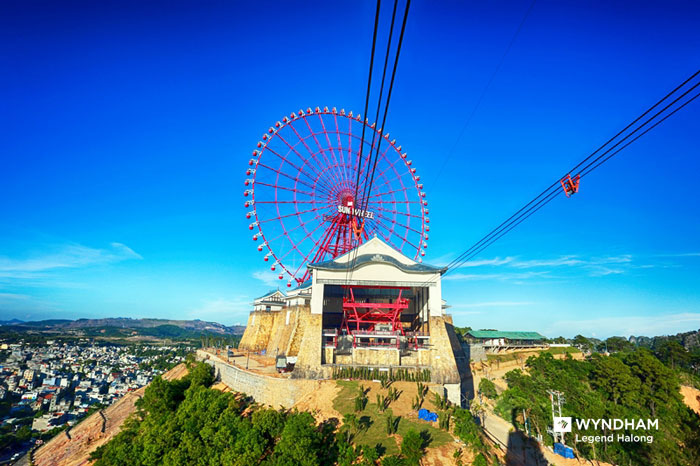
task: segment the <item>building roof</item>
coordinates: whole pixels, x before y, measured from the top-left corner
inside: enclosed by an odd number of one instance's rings
[[[297,290],[306,289],[312,286],[312,279],[309,279],[304,282],[298,285],[294,290]]]
[[[387,263],[395,266],[404,272],[415,273],[444,273],[446,267],[437,267],[416,262],[406,256],[375,236],[366,242],[356,248],[357,255],[354,261],[353,270],[370,263]],[[308,265],[308,269],[333,270],[347,270],[351,259],[349,254],[354,254],[355,249],[334,259],[318,263]]]
[[[255,301],[270,297],[278,293],[279,293],[283,296],[285,296],[285,293],[278,288],[270,290],[266,293],[254,299],[257,300]]]
[[[436,267],[425,264],[414,263],[410,265],[402,263],[390,256],[382,254],[365,254],[357,257],[352,269],[355,269],[366,264],[373,263],[388,263],[392,264],[401,270],[407,272],[444,272],[443,268]],[[347,263],[339,263],[333,260],[323,262],[309,265],[309,268],[325,270],[344,270],[348,269]]]
[[[502,338],[514,340],[540,340],[546,338],[537,332],[517,331],[480,330],[469,330],[468,335],[478,339],[493,339]]]

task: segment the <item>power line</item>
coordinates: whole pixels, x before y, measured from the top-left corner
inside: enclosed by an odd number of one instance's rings
[[[384,112],[382,122],[380,129],[384,131],[395,78],[399,60],[406,24],[410,6],[410,0],[407,0],[403,19],[393,67],[392,74],[389,86],[386,103],[384,107]],[[363,200],[364,202],[364,209],[367,209],[368,204],[376,168],[379,157],[379,151],[383,135],[379,139],[375,153],[374,161],[367,191],[367,198]]]
[[[382,78],[380,86],[380,92],[376,110],[375,120],[375,126],[378,121],[381,108],[381,104],[383,96],[385,80],[393,35],[398,0],[395,0],[393,8],[386,53],[383,67]],[[370,146],[370,155],[368,159],[368,168],[371,161],[375,141],[378,131],[373,131],[372,136],[372,140]],[[364,200],[368,195],[367,188],[367,183],[365,182],[363,189],[362,199]],[[378,142],[381,144],[381,134]]]
[[[379,19],[381,0],[377,0],[372,44],[367,87],[364,111],[363,115],[367,115],[368,110],[371,86],[373,66],[375,51]],[[365,127],[364,123],[362,126],[362,133],[360,143],[360,149],[358,154],[357,171],[355,190],[355,199],[357,199],[357,195],[359,184],[360,171],[362,163],[362,154],[364,145]]]
[[[368,79],[364,111],[364,116],[366,117],[369,105],[372,76],[375,51],[379,19],[380,14],[381,0],[377,0],[373,33],[372,45],[369,68]],[[362,156],[364,145],[364,138],[366,125],[363,123],[360,144],[360,148],[358,152],[358,158],[356,166],[356,179],[354,195],[354,200],[352,208],[355,208],[355,203],[357,199],[362,161]],[[349,281],[350,263],[348,263],[348,268],[346,272],[346,282]]]
[[[520,209],[467,250],[447,265],[448,269],[459,263],[474,250],[508,227],[522,216],[527,215],[530,210],[536,207],[543,202],[547,203],[551,200],[550,196],[553,191],[560,192],[560,178]],[[576,170],[633,126],[683,87],[699,74],[699,70],[663,97],[642,114],[571,169],[567,172],[572,175]],[[678,97],[631,132],[584,167],[582,171],[586,169],[608,154],[612,150],[637,132],[697,87],[700,83],[698,82]],[[647,132],[647,130],[623,147],[626,147]],[[679,110],[682,106],[667,115],[664,119]]]
[[[370,153],[367,164],[368,168],[363,186],[363,196],[358,206],[357,190],[359,186],[359,169],[357,179],[355,201],[355,207],[362,209],[366,209],[367,207],[377,163],[379,156],[379,149],[384,135],[379,136],[376,153],[372,162],[375,137],[376,137],[379,127],[373,134],[372,143],[370,146]],[[394,83],[406,25],[407,17],[410,5],[410,0],[407,0],[394,62],[385,105],[382,123],[382,129],[385,124]],[[377,103],[377,119],[382,106],[381,100],[383,95],[386,73],[391,47],[398,0],[395,0],[388,40],[380,91],[380,97]],[[349,283],[352,273],[352,269],[356,263],[357,253],[357,247],[352,252],[352,260],[348,260],[348,266],[346,274],[346,283]],[[372,170],[370,176],[369,169],[370,164],[372,164]],[[365,129],[366,123],[363,126],[363,135]]]
[[[615,135],[570,170],[567,174],[574,174],[579,167],[586,165],[576,173],[582,177],[588,174],[657,126],[700,96],[700,92],[690,97],[665,115],[661,116],[700,85],[700,81],[690,87],[619,140],[615,141],[637,123],[670,98],[700,74],[700,69],[680,84]],[[450,262],[447,266],[446,274],[458,268],[509,232],[555,198],[562,193],[561,181],[557,180],[540,194],[530,201],[473,245]],[[651,125],[635,136],[634,135],[651,123]],[[592,160],[591,159],[605,148],[605,150]],[[613,141],[615,143],[606,149]]]

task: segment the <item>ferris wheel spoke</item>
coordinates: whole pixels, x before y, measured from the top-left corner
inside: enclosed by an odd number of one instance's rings
[[[281,155],[267,145],[264,150],[268,150],[279,158],[283,162],[282,165],[286,163],[293,167],[293,168],[297,170],[297,173],[303,174],[307,176],[310,180],[315,181],[309,174],[300,167],[299,167],[287,158]],[[272,169],[275,173],[279,173],[279,171]],[[330,187],[326,185],[326,189],[330,189]]]
[[[408,171],[401,173],[399,173],[395,167],[395,163],[401,159],[397,159],[387,167],[380,173],[380,177],[384,177],[385,179],[389,179],[386,177],[386,173],[389,169],[393,169],[397,179],[401,180],[404,175],[410,174],[412,178],[412,174]],[[383,183],[378,186],[380,188],[386,185],[387,185],[387,183]],[[401,185],[404,186],[403,182],[401,182]]]
[[[257,181],[255,183],[263,186],[267,186],[272,188],[284,190],[308,195],[310,197],[315,197],[314,194],[299,190],[292,188],[277,185],[273,185],[268,183]]]
[[[381,226],[388,234],[383,234],[385,240],[393,247],[400,252],[403,248],[398,246],[391,240],[391,235],[395,236],[403,241],[403,238],[382,222],[376,219],[375,224],[377,226]]]
[[[302,211],[294,212],[292,213],[269,218],[264,220],[261,220],[260,223],[266,223],[272,221],[290,217],[293,216],[298,216],[302,214],[319,211],[320,210],[326,210],[332,205],[328,203],[328,207],[319,207]]]
[[[347,182],[347,179],[344,174],[339,168],[341,166],[340,163],[331,163],[329,160],[326,165],[328,169],[323,172],[331,172],[329,175],[330,181],[334,183],[339,186]],[[332,149],[328,148],[320,148],[318,152],[314,153],[314,160],[318,160],[315,156],[319,154],[326,160],[327,160],[325,153],[328,152],[332,152]],[[311,135],[304,137],[307,139],[311,137]],[[331,169],[335,169],[332,174]],[[335,174],[335,177],[332,175]]]
[[[353,188],[357,194],[359,192],[358,179],[362,179],[362,171],[361,156],[364,152],[364,141],[361,136],[352,135],[352,126],[353,118],[349,118],[348,135],[349,144],[348,151],[348,160],[351,171],[351,175],[354,179],[353,184]],[[352,151],[352,142],[353,138],[357,139],[360,147],[357,151]],[[356,161],[353,165],[352,161],[356,154]]]
[[[344,135],[348,136],[349,145],[347,149],[343,151],[343,155],[347,152],[349,161],[345,162],[344,156],[343,158],[345,165],[350,171],[353,178],[356,179],[357,173],[357,167],[350,164],[350,159],[356,158],[359,159],[360,155],[359,150],[352,150],[352,140],[355,139],[360,143],[363,148],[363,156],[366,155],[363,143],[358,136],[354,135],[350,128],[347,133],[343,132],[338,129],[338,139],[340,142],[340,135]],[[364,140],[364,145],[369,145],[367,159],[369,161],[374,150],[377,147],[372,140],[371,144]],[[365,175],[369,173],[369,164],[363,164],[364,168],[360,167],[360,180],[364,174]],[[388,146],[381,155],[384,158],[392,146]],[[358,191],[358,197],[362,196]],[[364,156],[362,160],[366,160]]]
[[[301,254],[305,254],[298,249],[298,245],[300,245],[306,240],[310,238],[310,236],[322,226],[323,226],[323,222],[319,222],[317,226],[313,230],[309,232],[300,240],[295,244],[288,235],[288,238],[293,247],[289,251],[279,258],[278,259],[280,262],[288,255],[295,250]],[[295,230],[297,227],[295,229],[289,230],[290,232]],[[315,243],[317,243],[312,240],[314,239],[310,240]]]
[[[316,134],[313,130],[310,124],[308,119],[304,118],[304,121],[308,129],[311,136],[315,142],[321,153],[321,155],[324,159],[327,164],[327,167],[331,165],[325,154],[325,150],[324,149],[319,142],[316,136]],[[337,180],[335,181],[339,181],[341,180]]]
[[[288,230],[285,228],[283,222],[279,222],[282,224],[282,229],[283,229],[282,233],[272,239],[268,240],[268,243],[272,243],[276,241],[285,236],[289,238],[289,234],[292,233],[298,229],[303,225],[301,223],[295,227]],[[322,215],[317,215],[310,220],[306,223],[322,218]],[[319,222],[319,226],[323,224],[322,222]]]
[[[334,165],[338,173],[340,180],[344,179],[343,174],[339,169],[340,165],[333,149],[333,146],[330,140],[322,115],[318,114],[319,119],[329,150],[330,148],[331,155],[335,163]]]
[[[373,195],[368,198],[370,198],[387,195],[392,194],[398,192],[406,191],[408,188],[404,186],[403,188],[390,191],[382,193],[378,193]]]
[[[343,171],[345,180],[348,180],[349,178],[346,168],[346,164],[344,154],[343,148],[340,136],[340,131],[338,123],[337,114],[334,114],[334,121],[336,129],[336,136],[338,144],[338,148],[339,156],[342,162]]]
[[[367,175],[369,176],[371,159],[372,159],[372,155],[371,155],[374,151],[375,147],[379,150],[379,141],[381,140],[381,136],[377,139],[377,143],[375,146],[375,141],[374,136],[370,144],[370,154],[368,157],[367,171]],[[364,205],[365,205],[369,202],[369,198],[370,192],[366,192],[363,189],[362,198]],[[391,147],[389,145],[380,156],[383,158]],[[379,179],[379,177],[376,178]]]
[[[313,190],[316,189],[314,186],[297,178],[295,178],[281,171],[279,171],[262,163],[258,163],[258,166],[261,166],[277,174],[287,178],[295,182],[296,183],[300,183],[305,186]],[[331,194],[330,192],[323,190],[319,188],[319,192],[320,191],[330,196]]]
[[[391,184],[391,179],[388,177],[383,173],[382,172],[381,177],[385,179],[385,182],[381,183],[382,184],[377,185],[377,190],[378,190],[386,186],[390,188],[392,187]],[[403,189],[401,190],[406,190],[410,187],[406,187],[401,180],[401,176],[408,174],[410,172],[405,172],[403,173],[396,173],[397,176],[394,178],[399,180],[399,182]],[[391,191],[394,192],[399,192],[398,190],[396,191]]]
[[[408,244],[417,250],[419,248],[406,238],[401,236],[392,229],[389,228],[385,225],[381,221],[377,220],[376,223],[382,226],[393,235],[402,240],[403,242]],[[379,216],[378,217],[386,219],[386,218]]]
[[[405,187],[403,180],[403,175],[399,173],[397,169],[393,163],[389,165],[397,178],[400,181],[401,187]],[[412,173],[410,175],[413,181],[414,186],[418,189],[417,182],[415,178]],[[405,200],[409,201],[408,193],[408,189],[403,191]],[[411,212],[408,204],[405,204],[407,214]],[[406,225],[409,226],[410,224],[410,218],[406,217]],[[396,201],[396,195],[392,194],[393,201]],[[388,185],[388,178],[383,175],[386,180]],[[422,212],[422,200],[421,202],[421,214]],[[399,212],[397,208],[396,213]],[[387,171],[385,169],[383,173]],[[404,157],[401,155],[402,159]],[[420,197],[420,190],[419,195]]]
[[[300,203],[309,204],[315,204],[320,202],[316,200],[311,199],[313,200],[303,200],[281,201],[260,201],[256,200],[254,204],[296,204]]]
[[[316,162],[320,168],[329,164],[325,164],[317,158],[315,153],[309,146],[306,142],[306,139],[310,136],[302,136],[294,126],[292,121],[290,121],[289,126],[310,155]],[[329,180],[331,184],[335,184],[339,181],[334,179],[332,175],[329,175]],[[310,127],[308,123],[304,117],[305,124]],[[325,158],[324,154],[321,152],[321,156]],[[323,170],[320,172],[323,173]]]
[[[401,227],[414,232],[420,235],[422,233],[421,232],[413,228],[409,225],[403,225],[402,223]],[[390,222],[394,223],[392,220],[380,214],[377,214],[377,217],[381,218]]]
[[[321,236],[318,240],[314,242],[313,240],[315,248],[310,248],[308,253],[304,256],[302,263],[302,264],[306,264],[308,262],[309,258],[311,255],[311,253],[317,253],[319,248],[320,244],[328,234],[332,233],[332,231],[328,230],[327,229],[326,234],[325,234]],[[295,271],[294,274],[295,275],[299,272],[302,266],[301,264]]]
[[[395,213],[399,215],[402,215],[414,218],[421,219],[424,217],[417,215],[414,214],[397,211],[393,211],[379,207],[374,207],[378,210],[389,213]]]
[[[385,179],[385,184],[388,186],[390,182],[387,176],[382,171],[381,176],[381,177]],[[397,219],[396,213],[398,209],[394,209],[393,216],[393,222],[396,223]],[[395,193],[391,193],[391,201],[397,201],[397,197]],[[402,188],[405,187],[400,177],[398,179],[399,183]],[[408,211],[408,205],[407,207],[406,205],[407,209]],[[410,222],[410,219],[407,220]],[[396,172],[395,168],[394,171]]]
[[[290,145],[289,142],[280,135],[280,139],[289,147],[289,149],[295,153],[303,163],[299,170],[300,173],[304,173],[308,177],[314,181],[314,184],[318,184],[325,187],[326,191],[333,191],[333,188],[323,176],[323,170],[319,171],[315,168],[313,163],[309,163],[309,159],[297,151],[294,146]],[[306,173],[304,170],[304,166],[308,166],[310,170],[316,175],[316,179]],[[318,161],[313,153],[311,153],[312,156],[317,165]],[[301,136],[297,134],[297,138],[301,141]],[[291,130],[294,130],[293,126]],[[323,165],[319,165],[320,168]]]
[[[302,154],[297,151],[295,147],[290,144],[282,135],[280,131],[278,134],[277,134],[281,141],[293,152],[298,156],[300,160],[304,160],[305,161],[306,159]],[[312,165],[309,165],[309,168],[316,173],[317,173]],[[294,168],[296,168],[300,171],[302,171],[302,169],[297,167]],[[286,156],[284,159],[286,160]]]

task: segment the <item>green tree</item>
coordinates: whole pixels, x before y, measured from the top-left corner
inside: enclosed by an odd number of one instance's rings
[[[626,351],[630,351],[634,349],[634,345],[624,338],[615,336],[610,338],[606,339],[604,344],[608,351],[612,353],[617,352]]]
[[[479,384],[479,391],[485,396],[490,399],[495,399],[498,395],[495,384],[491,380],[484,378],[482,378]]]
[[[580,335],[576,335],[572,341],[573,345],[574,345],[584,350],[589,351],[592,349],[593,345],[591,341],[587,338],[579,334]]]
[[[319,451],[322,445],[322,438],[315,425],[315,420],[311,414],[304,412],[291,414],[288,418],[284,428],[279,442],[274,450],[274,456],[275,464],[280,465],[296,464],[306,466],[320,464],[319,455]]]
[[[684,348],[681,344],[674,340],[667,340],[660,344],[655,353],[660,360],[670,365],[673,370],[678,366],[683,367],[687,365],[691,358],[690,352]]]
[[[188,377],[192,385],[197,386],[210,387],[213,383],[215,379],[214,375],[214,371],[213,367],[205,363],[201,362],[190,368],[189,372]]]
[[[626,405],[632,403],[640,388],[640,381],[632,375],[630,368],[617,358],[601,356],[597,356],[594,361],[593,373],[594,377],[592,381],[593,386],[599,388],[607,394],[609,399],[616,404],[621,402]]]
[[[424,440],[421,434],[414,429],[409,429],[403,437],[401,445],[401,455],[405,458],[408,465],[419,465],[421,457],[423,456]]]
[[[252,422],[259,431],[270,439],[276,439],[280,437],[284,428],[285,422],[285,418],[284,413],[273,409],[262,409],[254,412],[252,415]]]

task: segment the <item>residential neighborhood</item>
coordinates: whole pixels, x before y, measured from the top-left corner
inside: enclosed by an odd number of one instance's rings
[[[103,408],[113,403],[126,393],[147,385],[153,378],[184,359],[185,355],[193,349],[183,346],[157,346],[137,345],[119,346],[82,339],[74,343],[58,342],[46,339],[45,344],[6,343],[0,341],[0,432],[2,436],[15,434],[16,440],[37,441],[42,433],[58,428],[74,425],[90,411]]]

